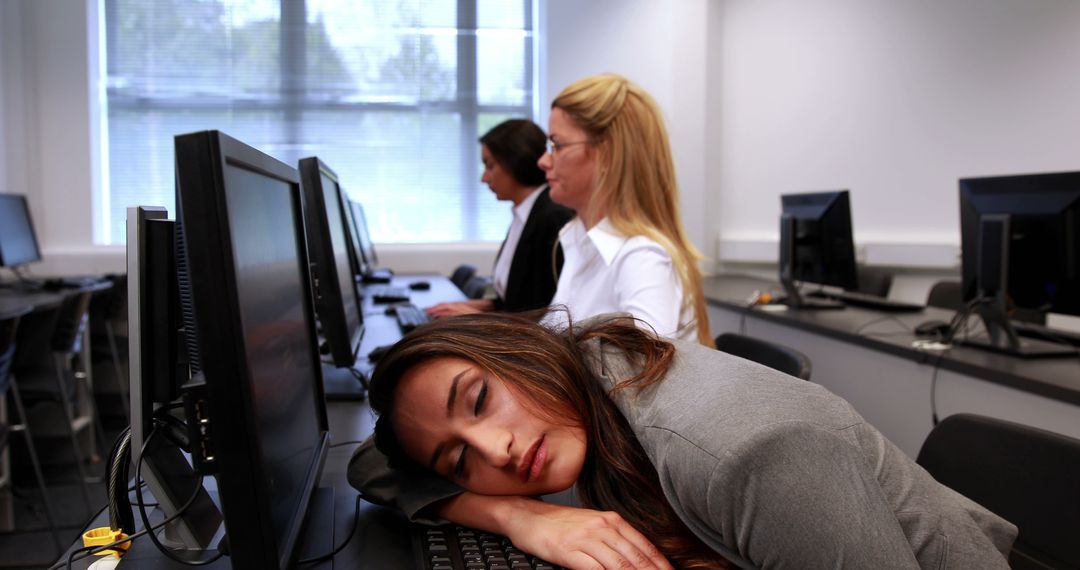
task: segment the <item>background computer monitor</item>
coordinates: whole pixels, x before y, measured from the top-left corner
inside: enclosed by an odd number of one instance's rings
[[[349,367],[354,366],[363,331],[362,306],[357,294],[355,276],[357,272],[350,257],[347,224],[352,222],[343,206],[342,194],[337,175],[324,163],[316,157],[300,159],[299,170],[304,194],[308,251],[315,280],[314,296],[316,311],[324,338],[335,366]]]
[[[789,304],[807,308],[815,306],[826,307],[841,307],[836,303],[824,303],[803,299],[799,293],[795,282],[803,282],[834,286],[852,290],[857,289],[856,263],[852,231],[849,191],[843,190],[827,192],[787,194],[781,196],[782,209],[780,251],[780,279],[787,292]]]
[[[14,267],[29,263],[40,261],[41,255],[25,195],[14,194],[0,194],[0,266]]]
[[[175,137],[180,251],[184,251],[182,299],[190,298],[190,313],[197,338],[200,386],[197,382],[185,388],[185,408],[206,416],[195,419],[206,431],[193,452],[193,463],[216,476],[233,567],[282,569],[293,564],[297,541],[325,460],[328,434],[304,232],[302,198],[297,170],[215,130]]]
[[[181,515],[164,529],[164,543],[172,549],[197,551],[210,548],[221,526],[221,514],[200,483],[200,477],[183,453],[192,451],[186,443],[184,413],[175,406],[181,395],[181,387],[189,378],[184,341],[175,259],[175,228],[164,207],[136,206],[127,209],[128,330],[132,453],[133,461],[142,463],[141,474],[164,516]],[[134,519],[125,517],[132,511],[120,508],[126,532],[134,532]],[[162,425],[160,434],[152,439],[156,424]],[[185,508],[182,507],[197,492],[197,500]]]
[[[363,207],[358,201],[350,201],[350,209],[352,216],[352,220],[355,231],[357,251],[361,260],[361,274],[367,274],[377,271],[378,258],[369,232]]]
[[[990,337],[989,346],[1003,351],[1025,353],[1007,318],[1014,309],[1080,315],[1080,171],[961,179],[959,185],[961,229],[963,298],[982,316]]]

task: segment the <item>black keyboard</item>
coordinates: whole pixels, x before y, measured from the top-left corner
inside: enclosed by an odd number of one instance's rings
[[[423,568],[430,570],[555,570],[561,567],[520,551],[507,538],[455,525],[449,525],[437,527],[426,527],[415,525],[413,534],[417,557]]]
[[[430,322],[431,318],[424,310],[410,303],[401,303],[394,306],[395,316],[400,327],[403,332],[408,332],[419,326]]]
[[[393,303],[407,301],[410,299],[409,290],[405,287],[385,285],[369,285],[364,288],[364,293],[372,298],[374,303]]]
[[[924,309],[923,305],[892,300],[874,295],[849,291],[814,291],[805,295],[811,298],[823,298],[839,301],[847,305],[887,312],[918,312]]]

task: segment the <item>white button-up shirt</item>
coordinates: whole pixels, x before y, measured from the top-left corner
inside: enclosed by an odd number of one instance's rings
[[[535,189],[519,204],[515,205],[512,209],[513,218],[506,238],[497,258],[493,271],[493,288],[500,299],[506,299],[506,288],[515,252],[532,209],[538,197],[547,186],[546,184]]]
[[[656,242],[644,236],[627,237],[618,232],[606,218],[587,231],[580,218],[575,218],[562,229],[559,238],[565,261],[551,305],[565,305],[575,322],[608,312],[627,312],[652,326],[659,335],[697,342],[697,325],[691,308],[683,309],[683,289],[670,255]]]

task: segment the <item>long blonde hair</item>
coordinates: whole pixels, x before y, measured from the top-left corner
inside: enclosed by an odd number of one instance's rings
[[[698,339],[702,345],[713,346],[697,262],[703,257],[688,238],[682,224],[678,204],[678,191],[674,164],[667,133],[659,107],[648,93],[624,77],[613,74],[600,74],[578,80],[566,88],[553,100],[552,107],[566,112],[576,124],[586,132],[601,156],[594,176],[592,196],[587,207],[590,215],[601,211],[617,230],[627,236],[642,235],[659,243],[672,258],[684,291],[683,308],[691,306],[697,323]]]

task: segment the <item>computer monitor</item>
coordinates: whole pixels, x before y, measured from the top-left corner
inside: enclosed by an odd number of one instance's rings
[[[0,194],[0,266],[15,267],[29,263],[40,261],[41,256],[28,205],[25,196],[16,194]]]
[[[184,330],[181,316],[176,264],[174,223],[162,207],[136,206],[127,209],[128,330],[132,452],[133,461],[142,463],[141,474],[164,516],[181,515],[164,529],[164,544],[175,550],[200,551],[211,547],[218,534],[222,520],[220,512],[200,483],[200,477],[182,452],[191,450],[186,442],[183,410],[177,410],[183,386],[190,374],[183,348]],[[134,532],[134,518],[127,518],[125,532]],[[165,436],[150,438],[159,423]],[[186,508],[182,507],[196,492],[198,498]],[[124,518],[131,511],[122,508],[118,510]]]
[[[1018,337],[1008,318],[1015,309],[1080,315],[1080,171],[960,179],[959,184],[961,228],[963,298],[981,317],[986,327],[988,338],[965,339],[968,343],[1007,353],[1028,356],[1075,353],[1075,349],[1059,347]]]
[[[300,179],[295,169],[215,130],[176,136],[175,141],[178,207],[181,292],[197,341],[199,368],[184,390],[190,425],[195,426],[192,459],[198,470],[216,475],[229,553],[234,568],[289,568],[295,561],[296,545],[328,451],[328,433],[305,237]]]
[[[796,282],[806,282],[857,290],[856,264],[851,221],[849,191],[840,191],[788,194],[780,196],[782,205],[780,251],[780,280],[786,291],[788,305],[804,309],[821,308],[843,308],[843,303],[813,299],[807,299],[801,295]]]
[[[378,260],[373,243],[371,239],[363,207],[359,202],[350,201],[350,210],[352,222],[352,237],[359,270],[358,276],[363,282],[372,283],[382,283],[390,281],[391,274],[390,270],[377,268]]]
[[[351,223],[344,208],[343,196],[337,176],[328,166],[316,157],[300,159],[299,169],[305,201],[307,243],[315,286],[314,295],[317,316],[334,365],[340,367],[353,367],[363,332],[362,306],[357,294],[354,263],[350,258],[347,224]]]

